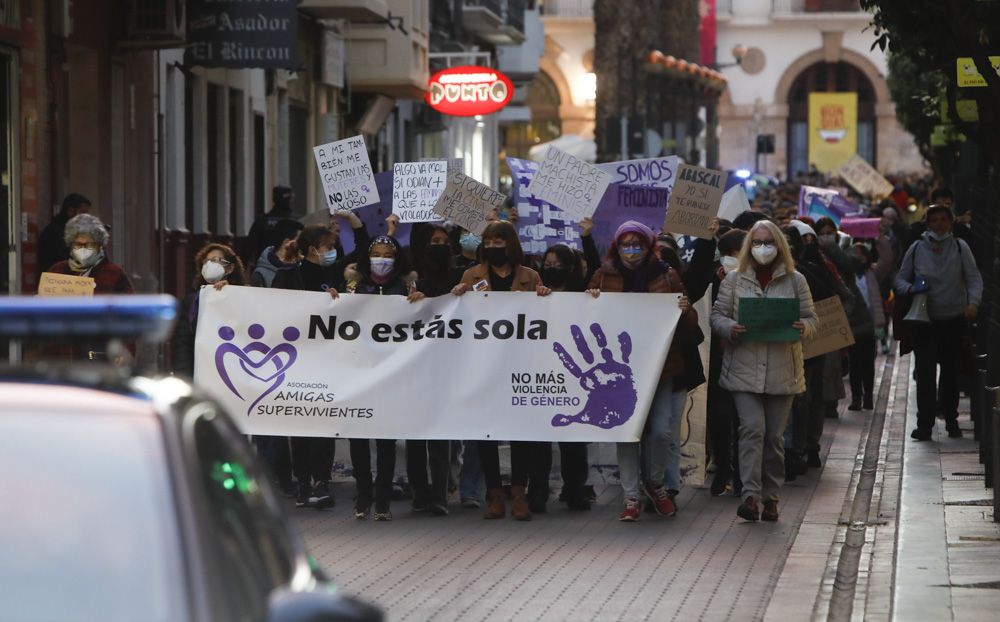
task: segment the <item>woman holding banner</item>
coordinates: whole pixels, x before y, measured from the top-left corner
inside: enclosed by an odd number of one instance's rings
[[[738,516],[750,521],[778,521],[778,496],[784,477],[784,431],[794,396],[805,390],[801,339],[810,337],[815,331],[817,323],[812,298],[805,277],[798,273],[784,234],[771,221],[760,221],[751,228],[741,250],[737,269],[727,274],[721,285],[711,316],[712,331],[725,341],[720,386],[732,393],[741,424],[739,450],[743,502],[737,510]],[[775,335],[749,332],[741,320],[741,302],[751,299],[788,300],[798,308],[796,321],[789,322],[791,330],[775,326]],[[763,515],[758,504],[762,496],[764,500]],[[782,335],[781,331],[790,332],[794,337]],[[744,321],[749,324],[751,318],[745,316]]]
[[[535,292],[541,296],[547,295],[552,291],[543,285],[537,272],[523,265],[525,258],[516,230],[509,222],[502,221],[489,224],[482,234],[482,263],[465,271],[460,283],[453,288],[452,293],[460,296],[471,290],[503,292]],[[531,521],[532,515],[527,499],[526,490],[531,465],[537,463],[532,456],[536,452],[549,450],[546,443],[512,441],[511,446],[511,513],[516,520]],[[500,470],[498,441],[479,441],[479,452],[487,487],[487,508],[483,518],[492,519],[504,518],[506,510]]]
[[[640,485],[640,443],[619,443],[617,449],[621,481],[625,498],[625,506],[618,519],[625,522],[636,522],[640,515],[640,492],[649,498],[658,514],[672,516],[676,514],[675,497],[667,490],[679,490],[681,486],[679,468],[668,471],[668,465],[680,464],[672,453],[679,451],[678,437],[686,394],[685,387],[675,386],[674,379],[684,371],[682,333],[694,333],[698,327],[697,315],[684,293],[680,277],[676,270],[661,261],[654,232],[647,225],[631,220],[619,226],[604,262],[591,279],[588,290],[595,298],[602,292],[665,293],[682,293],[678,303],[682,311],[681,320],[664,364],[642,438],[646,482]]]

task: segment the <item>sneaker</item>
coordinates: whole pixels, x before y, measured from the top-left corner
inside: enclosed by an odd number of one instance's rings
[[[309,505],[321,510],[331,507],[335,505],[335,499],[328,482],[321,482],[314,487],[309,500]]]
[[[930,440],[932,436],[932,432],[930,429],[926,429],[916,428],[911,433],[911,438],[918,441],[925,441]]]
[[[426,498],[419,496],[414,496],[412,503],[412,512],[417,513],[425,513],[429,511],[430,505]]]
[[[747,521],[755,522],[759,520],[760,516],[759,506],[755,498],[749,495],[737,509],[737,515]]]
[[[625,506],[619,517],[619,521],[624,522],[635,522],[639,520],[640,516],[640,512],[639,501],[636,499],[629,499],[625,501]]]
[[[673,497],[663,486],[654,487],[647,483],[643,488],[642,492],[649,498],[653,505],[656,512],[662,516],[673,517],[676,513],[676,506],[674,502]]]
[[[431,503],[429,506],[429,510],[432,515],[437,516],[449,516],[449,511],[444,503]]]
[[[779,519],[778,504],[777,500],[766,500],[764,502],[764,506],[761,516],[761,521],[775,522]]]
[[[717,472],[714,477],[711,485],[710,492],[712,496],[721,496],[725,494],[728,489],[730,489],[731,477],[728,473]]]
[[[963,434],[961,429],[957,421],[953,420],[946,423],[946,429],[950,438],[962,438]]]
[[[392,521],[392,517],[389,503],[385,501],[375,502],[375,508],[373,516],[374,520],[380,522]]]
[[[462,508],[471,509],[477,509],[481,507],[480,501],[470,498],[462,498],[460,504]]]
[[[361,520],[367,519],[372,503],[371,498],[367,495],[359,494],[355,502],[354,511],[354,515],[356,519]]]
[[[299,483],[298,490],[295,503],[296,507],[305,507],[309,505],[312,497],[312,486],[308,483]]]
[[[585,485],[584,488],[584,495],[587,501],[591,503],[596,503],[598,496],[593,486],[591,485]]]

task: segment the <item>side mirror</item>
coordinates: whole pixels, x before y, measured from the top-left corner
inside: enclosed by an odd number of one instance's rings
[[[268,622],[382,622],[383,618],[382,612],[373,606],[351,597],[339,595],[321,590],[305,592],[296,592],[286,588],[282,588],[271,593],[269,600]]]

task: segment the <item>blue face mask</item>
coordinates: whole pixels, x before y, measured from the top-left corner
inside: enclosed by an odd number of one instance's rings
[[[482,242],[481,237],[471,232],[464,232],[460,237],[460,244],[463,250],[470,253],[474,253],[478,249]]]
[[[334,248],[327,252],[322,254],[320,258],[319,264],[324,267],[328,267],[334,264],[338,257],[337,250]]]

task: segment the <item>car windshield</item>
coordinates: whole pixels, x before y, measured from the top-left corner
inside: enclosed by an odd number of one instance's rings
[[[188,618],[177,529],[161,431],[155,418],[129,415],[21,412],[8,410],[0,413],[0,496],[0,584],[3,592],[2,619],[34,620],[173,621]]]

